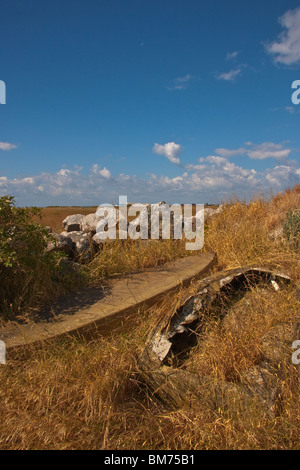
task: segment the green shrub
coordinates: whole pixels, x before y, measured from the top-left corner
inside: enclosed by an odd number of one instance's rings
[[[47,239],[47,231],[41,226],[32,222],[32,216],[37,214],[39,209],[33,208],[19,208],[15,207],[14,198],[10,196],[5,196],[0,198],[0,265],[7,267],[28,266],[34,262],[34,257],[41,255],[46,247]]]
[[[283,227],[284,233],[288,241],[291,248],[296,249],[297,249],[299,244],[300,226],[300,211],[296,209],[291,209],[287,212]]]
[[[60,263],[62,255],[46,251],[47,244],[51,239],[48,230],[33,221],[33,216],[39,214],[39,208],[20,208],[15,206],[15,202],[13,196],[5,196],[0,198],[0,318],[14,318],[26,308],[32,307],[49,300],[59,294],[64,292],[66,285],[70,286],[70,275],[66,280]]]

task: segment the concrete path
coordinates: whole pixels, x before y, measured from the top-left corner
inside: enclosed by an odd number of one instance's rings
[[[180,259],[167,263],[160,267],[137,273],[122,276],[116,279],[111,279],[104,287],[82,289],[76,293],[65,297],[52,305],[52,318],[41,315],[42,321],[20,326],[0,328],[0,340],[5,342],[7,351],[20,348],[26,345],[52,339],[59,336],[69,334],[78,334],[85,337],[92,337],[98,334],[107,334],[113,327],[116,321],[122,321],[130,312],[137,311],[145,306],[150,307],[165,294],[176,290],[182,285],[186,286],[192,280],[206,273],[216,262],[216,255],[212,252]]]

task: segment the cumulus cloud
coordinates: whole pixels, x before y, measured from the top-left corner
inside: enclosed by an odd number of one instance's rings
[[[229,157],[246,155],[252,159],[258,159],[263,160],[269,158],[273,158],[278,160],[282,160],[287,158],[291,154],[291,149],[285,147],[281,144],[276,144],[272,142],[265,142],[261,144],[256,145],[251,142],[246,142],[245,144],[248,148],[242,147],[235,149],[218,148],[214,151],[223,157]]]
[[[300,168],[296,168],[295,166],[291,165],[277,165],[272,169],[268,169],[266,173],[266,181],[270,183],[272,187],[276,190],[280,190],[285,187],[290,187],[296,184],[299,184],[300,178]]]
[[[155,144],[152,149],[154,153],[165,156],[169,161],[175,164],[180,165],[180,160],[179,156],[181,155],[182,150],[182,146],[174,142],[170,142],[163,145],[156,143]]]
[[[206,156],[208,157],[203,157],[199,158],[199,162],[207,162],[218,165],[222,165],[226,163],[227,162],[226,158],[225,158],[218,156]]]
[[[224,157],[230,157],[234,156],[243,155],[246,153],[246,149],[242,147],[241,147],[237,149],[233,149],[219,148],[215,149],[215,152],[220,155]]]
[[[259,145],[255,146],[250,150],[247,151],[248,156],[253,159],[259,159],[274,158],[279,160],[284,159],[288,157],[292,149],[284,148],[282,144],[277,144],[270,142],[266,142]]]
[[[278,20],[281,25],[283,30],[277,39],[265,45],[266,50],[273,58],[275,63],[286,64],[284,65],[300,64],[300,7],[298,7],[293,10],[289,10],[282,16]]]
[[[99,169],[99,168],[98,164],[94,164],[91,169],[92,173],[97,174],[103,177],[104,178],[109,179],[111,178],[111,174],[110,170],[108,170],[105,166],[103,169]]]
[[[272,189],[279,191],[300,182],[300,168],[297,162],[288,159],[291,149],[287,148],[282,144],[267,142],[257,145],[252,142],[246,142],[243,147],[236,149],[217,149],[216,154],[198,158],[196,164],[191,163],[177,167],[179,174],[172,177],[162,174],[152,174],[144,179],[134,174],[122,174],[111,176],[111,172],[105,167],[101,168],[98,164],[94,164],[86,173],[82,167],[62,168],[54,173],[46,172],[25,177],[16,178],[0,177],[0,195],[10,194],[15,196],[18,205],[95,205],[103,203],[118,203],[120,194],[126,194],[129,201],[138,202],[156,202],[160,200],[165,200],[170,203],[181,202],[187,203],[194,202],[202,203],[213,199],[217,201],[229,198],[233,193],[248,197],[258,192],[268,191]],[[230,157],[238,154],[248,155],[253,159],[266,159],[271,157],[276,159],[276,166],[259,171],[252,168],[245,168],[230,161]],[[172,141],[163,145],[155,144],[153,148],[154,152],[167,158],[173,163],[180,164],[179,156],[182,150],[181,146]]]
[[[105,166],[103,169],[99,170],[99,174],[105,178],[109,179],[111,177],[111,173]]]
[[[233,69],[228,72],[219,74],[215,77],[219,80],[232,81],[234,81],[241,72],[243,70],[240,68],[236,68],[238,69]]]
[[[279,191],[300,182],[300,169],[296,162],[286,162],[259,172],[253,168],[245,168],[232,162],[227,158],[215,155],[199,158],[199,164],[192,164],[186,165],[184,171],[178,175],[173,177],[166,175],[152,174],[145,179],[132,174],[119,174],[110,179],[102,176],[97,165],[93,165],[89,172],[85,173],[81,168],[68,169],[64,168],[54,173],[43,173],[23,178],[9,178],[5,176],[0,176],[0,195],[11,194],[15,196],[19,205],[96,205],[102,203],[118,203],[119,194],[126,194],[129,201],[140,202],[156,202],[161,199],[171,203],[178,202],[195,202],[202,203],[212,199],[220,201],[229,197],[234,193],[246,197],[261,191],[268,191],[272,189]]]
[[[14,144],[6,142],[0,142],[0,150],[8,151],[14,149],[18,147]]]

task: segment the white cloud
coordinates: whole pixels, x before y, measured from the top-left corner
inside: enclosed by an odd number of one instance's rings
[[[297,9],[287,11],[284,15],[279,18],[279,22],[284,29],[279,35],[278,39],[266,44],[265,47],[268,53],[273,56],[275,63],[279,63],[287,65],[297,64],[300,63],[300,7],[295,8]]]
[[[210,200],[218,201],[226,199],[235,194],[245,197],[272,189],[279,191],[300,182],[300,166],[294,161],[286,161],[282,163],[278,163],[273,167],[258,171],[253,168],[245,168],[232,162],[224,156],[211,155],[199,158],[199,164],[188,164],[176,175],[171,177],[164,174],[152,174],[146,178],[139,177],[133,174],[120,174],[110,178],[103,176],[97,164],[93,165],[89,171],[85,172],[81,168],[61,169],[54,173],[42,173],[21,178],[15,178],[11,179],[5,176],[0,176],[0,195],[10,194],[16,196],[18,205],[96,205],[102,203],[118,203],[120,194],[126,194],[129,201],[138,202],[156,202],[160,200],[165,200],[169,203],[182,202],[195,202],[202,203]]]
[[[14,144],[6,142],[0,142],[0,149],[6,151],[8,151],[16,148],[18,147]]]
[[[295,112],[295,108],[291,106],[287,106],[283,109],[286,109],[284,110],[291,114],[294,114]]]
[[[222,73],[216,76],[218,77],[215,77],[219,80],[232,81],[234,81],[239,74],[240,76],[241,70],[242,72],[241,68],[237,68],[239,69],[233,69],[226,73]]]
[[[180,160],[179,155],[181,154],[182,150],[182,146],[173,142],[170,142],[163,145],[156,143],[155,144],[152,149],[154,153],[165,156],[168,160],[175,164],[180,165]]]
[[[0,190],[1,192],[1,187],[5,187],[7,186],[7,182],[8,178],[6,176],[2,176],[1,178],[0,176]]]
[[[253,147],[253,149],[247,151],[248,156],[253,159],[260,159],[262,160],[268,158],[274,158],[279,160],[284,159],[288,157],[291,151],[291,149],[285,148],[280,144],[275,144],[271,142],[266,142],[259,145]]]
[[[109,179],[111,176],[111,172],[105,167],[101,170],[99,170],[99,174],[105,178]]]
[[[70,175],[72,175],[73,172],[71,170],[67,169],[60,169],[57,173],[57,175],[61,176],[66,177]]]
[[[204,169],[205,169],[206,166],[202,164],[201,165],[197,164],[187,164],[184,166],[186,170],[191,171],[200,171]],[[200,159],[199,160],[200,162]]]
[[[291,165],[279,165],[271,169],[267,170],[266,175],[266,180],[276,189],[280,190],[285,187],[290,187],[296,184],[299,184],[300,178],[300,169],[295,167]]]
[[[295,106],[287,106],[283,109],[290,114],[298,114],[300,111],[300,109]]]
[[[291,149],[285,147],[281,144],[276,144],[272,142],[265,142],[261,144],[256,145],[251,142],[246,142],[247,148],[241,147],[237,149],[233,149],[219,148],[215,149],[215,152],[225,158],[236,156],[248,155],[249,158],[254,159],[258,159],[263,160],[267,158],[273,158],[279,160],[285,159],[290,155]]]
[[[193,76],[189,74],[187,74],[187,75],[173,79],[172,84],[166,88],[171,91],[176,90],[182,90],[187,88],[189,84],[189,83],[193,78]]]
[[[99,169],[99,168],[98,164],[94,164],[91,169],[92,173],[97,174],[98,174],[103,177],[107,179],[109,179],[111,178],[111,174],[110,170],[108,170],[105,166],[103,169]]]
[[[217,156],[209,156],[207,157],[203,157],[199,158],[199,162],[208,162],[213,164],[220,165],[224,164],[228,161],[225,158]]]
[[[215,149],[215,152],[220,155],[224,157],[230,157],[239,155],[243,155],[246,153],[246,149],[242,147],[241,148],[230,150],[232,149],[220,148]]]
[[[231,60],[235,59],[238,56],[239,52],[237,51],[233,51],[235,52],[227,53],[226,56],[226,60]]]

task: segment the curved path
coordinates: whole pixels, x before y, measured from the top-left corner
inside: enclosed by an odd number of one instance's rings
[[[130,313],[143,307],[152,305],[165,294],[176,290],[182,285],[186,286],[194,279],[204,274],[215,264],[217,259],[215,253],[205,253],[198,255],[184,258],[169,262],[159,267],[109,280],[105,286],[97,288],[86,288],[63,298],[51,305],[51,320],[46,312],[41,312],[40,321],[24,325],[0,328],[0,340],[5,342],[7,351],[21,348],[27,345],[55,338],[63,335],[76,334],[86,337],[92,337],[98,334],[106,334],[112,328],[116,321],[121,321]]]

